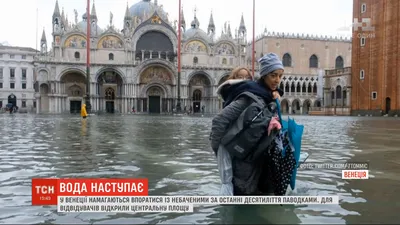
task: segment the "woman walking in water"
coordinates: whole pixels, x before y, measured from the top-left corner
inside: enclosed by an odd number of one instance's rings
[[[229,80],[225,82],[233,82],[225,88],[222,84],[218,89],[224,100],[223,110],[219,114],[213,118],[211,132],[210,136],[211,146],[219,162],[230,160],[231,168],[224,168],[228,166],[219,165],[219,169],[221,174],[221,179],[223,183],[232,183],[233,190],[228,191],[234,195],[248,195],[267,194],[271,193],[271,183],[266,184],[262,181],[267,180],[264,173],[264,168],[263,164],[267,162],[265,157],[260,157],[254,162],[249,162],[224,154],[226,157],[221,158],[220,153],[234,151],[231,149],[226,149],[221,143],[222,139],[242,113],[251,103],[250,99],[244,96],[236,99],[236,97],[245,92],[249,92],[254,95],[267,106],[283,95],[283,91],[279,89],[279,84],[283,75],[284,69],[282,62],[277,55],[273,53],[265,54],[259,61],[260,65],[260,77],[258,81],[248,80]],[[231,173],[233,177],[224,177],[224,170],[232,171]]]
[[[81,110],[81,117],[84,119],[87,117],[86,104],[83,104]]]

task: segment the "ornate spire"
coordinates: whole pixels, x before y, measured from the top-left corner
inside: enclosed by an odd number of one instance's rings
[[[232,35],[230,23],[228,21],[228,26],[227,33],[228,37],[232,38]]]
[[[246,33],[247,30],[245,24],[243,14],[242,12],[241,19],[239,29],[239,33]]]
[[[57,17],[61,17],[60,11],[59,7],[58,0],[56,0],[55,8],[53,14],[53,19]]]
[[[215,25],[213,17],[213,14],[211,10],[211,12],[209,21],[208,30],[208,34],[213,33],[215,33]]]
[[[199,28],[200,23],[199,22],[196,15],[197,9],[195,6],[194,11],[194,18],[192,22],[191,23],[191,27],[194,28]]]
[[[182,6],[181,13],[181,25],[184,30],[185,30],[186,26],[186,24],[184,16],[183,8]]]
[[[43,30],[41,40],[42,43],[47,41],[46,38],[45,31],[44,27]]]
[[[61,17],[63,23],[65,20],[64,6],[63,8],[62,6],[62,10]]]
[[[93,0],[92,9],[90,15],[91,19],[93,19],[97,20],[97,15],[95,6],[95,2]]]
[[[132,17],[129,10],[128,1],[127,4],[125,15],[125,20],[130,20]]]

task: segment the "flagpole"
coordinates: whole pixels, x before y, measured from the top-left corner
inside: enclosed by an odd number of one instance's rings
[[[87,29],[86,40],[86,44],[87,50],[86,48],[87,53],[86,70],[87,75],[86,78],[86,97],[85,101],[87,113],[90,113],[91,109],[90,98],[90,0],[87,0],[87,8],[86,12],[87,18]]]
[[[179,0],[179,11],[178,21],[178,44],[177,61],[178,65],[177,88],[177,102],[176,109],[179,114],[181,111],[181,95],[180,91],[181,81],[181,29],[182,31],[181,24],[181,13],[182,15],[181,8],[181,0]]]
[[[36,55],[38,51],[38,9],[37,7],[36,14]]]
[[[253,0],[253,35],[252,40],[253,38],[252,43],[252,75],[254,79],[255,73],[255,0]]]

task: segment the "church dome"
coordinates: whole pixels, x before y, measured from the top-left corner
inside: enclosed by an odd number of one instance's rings
[[[82,21],[80,21],[77,25],[78,28],[85,33],[87,32],[87,17],[85,12],[82,17]],[[97,34],[101,34],[103,31],[97,24]]]
[[[157,11],[158,15],[160,16],[162,20],[167,21],[168,21],[168,17],[167,13],[163,10],[161,6],[158,5],[151,2],[151,0],[141,0],[141,1],[131,6],[129,9],[130,14],[133,18],[138,17],[142,22],[146,20],[151,16],[152,16],[155,11]]]
[[[209,44],[211,41],[211,40],[209,36],[206,32],[199,28],[199,24],[200,25],[198,20],[196,16],[193,21],[191,23],[191,28],[185,31],[183,37],[184,35],[184,39],[187,40],[193,38],[200,38],[208,42]]]

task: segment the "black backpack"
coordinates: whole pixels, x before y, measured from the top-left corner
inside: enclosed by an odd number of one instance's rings
[[[241,97],[245,96],[249,97],[252,101],[240,115],[236,121],[229,127],[228,131],[221,140],[221,144],[223,145],[233,158],[237,158],[242,160],[246,159],[246,161],[252,161],[258,158],[267,148],[271,143],[278,132],[273,132],[268,136],[267,130],[271,119],[274,115],[273,113],[276,108],[276,104],[274,103],[267,105],[255,95],[249,92],[244,92],[236,97],[235,100]]]

